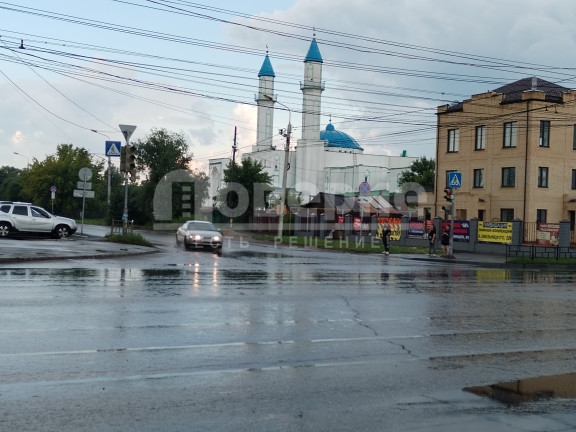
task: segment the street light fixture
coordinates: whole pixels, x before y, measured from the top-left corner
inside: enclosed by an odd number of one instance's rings
[[[267,99],[276,102],[289,111],[289,120],[286,131],[280,130],[280,134],[286,138],[285,151],[283,169],[282,183],[281,187],[280,208],[280,212],[278,226],[278,232],[277,236],[281,239],[283,234],[283,223],[285,206],[286,198],[286,185],[287,179],[288,161],[290,144],[291,130],[291,111],[289,107],[282,103],[277,101],[271,95],[264,94],[263,96]]]
[[[16,155],[18,155],[27,159],[27,168],[31,167],[30,166],[30,161],[28,157],[24,155],[17,152],[12,152]]]

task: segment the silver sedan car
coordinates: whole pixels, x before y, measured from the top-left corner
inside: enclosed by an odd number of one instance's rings
[[[177,244],[183,243],[185,249],[206,249],[221,254],[222,250],[223,238],[222,234],[209,222],[196,220],[189,220],[177,229],[176,236],[176,240]]]

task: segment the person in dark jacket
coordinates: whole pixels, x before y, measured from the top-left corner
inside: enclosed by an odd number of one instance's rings
[[[384,249],[383,253],[387,255],[389,255],[390,246],[391,228],[389,224],[385,224],[385,225],[382,231],[382,239],[384,247]]]
[[[432,256],[436,254],[436,239],[437,235],[435,225],[434,227],[434,224],[428,233],[429,247],[428,256]]]
[[[447,257],[450,255],[449,245],[450,237],[449,230],[447,227],[442,234],[441,240],[442,256]]]

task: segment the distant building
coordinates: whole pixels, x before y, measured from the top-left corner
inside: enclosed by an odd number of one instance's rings
[[[456,219],[476,218],[486,221],[511,221],[516,218],[529,222],[557,222],[566,218],[574,225],[576,216],[576,91],[532,76],[485,93],[474,95],[469,99],[450,105],[440,106],[437,110],[437,130],[435,210],[436,215],[444,215],[441,207],[447,203],[443,198],[450,171],[462,172],[462,185],[456,192]]]
[[[302,203],[306,203],[320,192],[348,195],[357,195],[361,183],[366,181],[370,184],[371,194],[387,196],[391,193],[398,191],[398,176],[412,164],[414,157],[365,154],[363,149],[354,138],[343,132],[339,131],[330,123],[321,131],[321,95],[325,88],[322,78],[322,67],[323,61],[315,38],[313,39],[304,61],[304,78],[300,85],[303,96],[302,109],[301,138],[297,139],[292,135],[288,158],[289,166],[286,183],[288,191],[299,194]],[[275,130],[273,123],[275,109],[286,109],[278,100],[274,92],[274,82],[275,74],[269,57],[267,54],[258,75],[259,79],[258,93],[255,98],[258,107],[257,122],[257,140],[249,153],[242,156],[261,162],[270,176],[277,196],[281,188],[285,154],[285,148],[273,148],[272,138]],[[222,171],[226,166],[221,159],[210,161],[211,196],[216,195],[222,176]]]

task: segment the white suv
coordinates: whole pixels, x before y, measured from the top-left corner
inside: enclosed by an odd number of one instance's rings
[[[53,215],[44,209],[29,203],[0,201],[0,237],[6,237],[11,234],[49,234],[57,238],[64,238],[75,233],[77,229],[76,222],[72,219]]]

